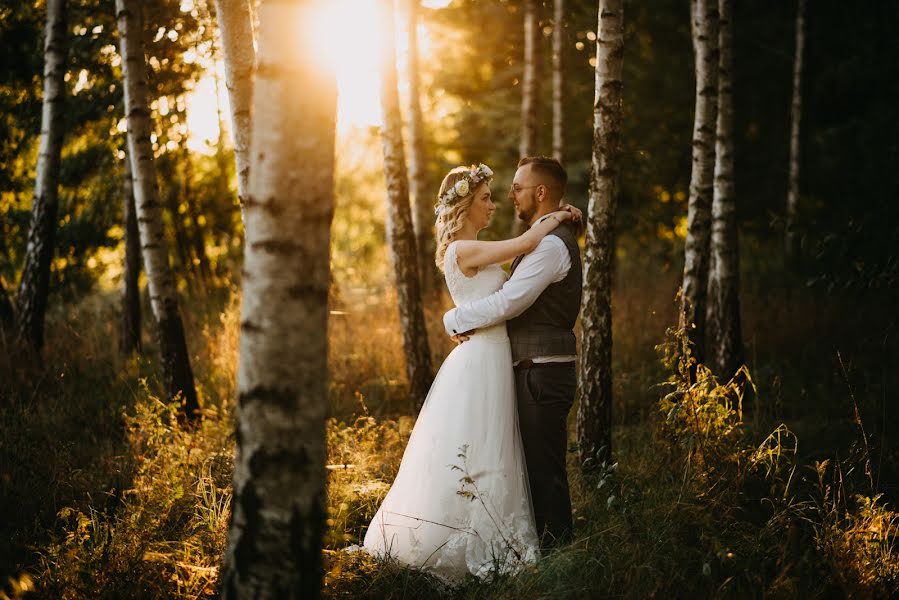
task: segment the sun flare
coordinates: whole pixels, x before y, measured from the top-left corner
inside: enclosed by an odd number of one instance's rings
[[[308,42],[301,45],[314,55],[314,59],[328,66],[334,71],[338,88],[338,131],[343,134],[355,127],[375,126],[381,124],[380,87],[380,56],[383,37],[380,24],[381,16],[378,0],[331,0],[321,4],[311,13],[305,12],[297,24],[297,35],[301,38],[306,37]],[[194,152],[212,152],[219,135],[217,107],[221,109],[226,132],[230,127],[228,100],[224,84],[224,68],[220,61],[216,66],[220,79],[218,99],[211,63],[187,99],[189,137],[188,146]],[[396,50],[399,70],[403,67],[407,46],[404,13],[397,14]],[[419,23],[418,32],[419,52],[423,60],[431,47],[428,31]],[[421,4],[426,8],[434,9],[446,7],[451,0],[426,0]],[[400,74],[400,86],[403,93],[404,77]]]
[[[312,51],[316,53],[316,59],[330,65],[334,70],[338,87],[338,128],[343,131],[355,125],[375,125],[381,122],[380,104],[379,60],[383,36],[379,24],[381,18],[377,0],[333,0],[325,5],[310,24],[304,24],[304,30],[312,32]]]

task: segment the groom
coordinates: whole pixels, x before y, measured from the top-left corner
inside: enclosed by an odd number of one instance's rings
[[[543,238],[532,252],[516,258],[512,265],[512,275],[500,290],[482,299],[456,307],[444,315],[444,326],[456,342],[464,342],[471,331],[506,321],[511,345],[520,426],[537,528],[542,547],[548,548],[570,539],[572,528],[571,508],[566,469],[567,416],[573,402],[576,386],[575,364],[576,344],[573,328],[579,311],[582,285],[582,266],[574,229],[565,223]],[[508,197],[514,205],[517,216],[531,226],[560,207],[567,182],[567,174],[558,160],[544,157],[527,157],[520,160]]]

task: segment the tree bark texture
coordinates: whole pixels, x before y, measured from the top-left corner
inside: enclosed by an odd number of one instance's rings
[[[422,292],[434,289],[438,280],[433,258],[435,250],[434,237],[434,229],[435,217],[434,213],[435,195],[427,189],[427,166],[422,112],[420,98],[419,58],[417,29],[420,9],[419,0],[408,0],[408,45],[407,60],[409,92],[409,106],[408,129],[410,138],[409,151],[409,179],[413,210],[413,222],[418,252],[418,262]]]
[[[432,370],[419,283],[418,258],[410,209],[408,182],[402,136],[402,127],[397,84],[396,58],[394,45],[393,0],[381,0],[383,19],[382,31],[384,37],[381,60],[381,99],[384,124],[382,134],[385,174],[388,200],[387,233],[392,253],[407,374],[409,381],[412,404],[417,410],[422,405],[432,382]]]
[[[254,75],[256,58],[253,43],[253,25],[249,0],[216,0],[215,5],[224,58],[226,85],[229,96],[237,178],[238,195],[243,218],[244,204],[248,187],[250,158],[251,113]]]
[[[553,115],[552,130],[553,134],[552,143],[553,157],[564,163],[564,69],[563,58],[565,34],[564,35],[565,5],[565,0],[555,0],[554,9],[552,44],[552,61],[553,75],[552,80],[553,84],[552,97]]]
[[[612,314],[611,295],[616,211],[620,163],[622,96],[622,72],[624,49],[624,25],[623,0],[600,0],[598,9],[597,60],[595,75],[594,123],[591,192],[588,208],[584,268],[584,289],[582,319],[582,340],[578,393],[579,402],[576,423],[577,440],[582,464],[602,448],[605,460],[611,457],[612,393]]]
[[[718,11],[717,0],[691,0],[692,31],[696,74],[696,93],[692,156],[692,167],[688,208],[687,235],[685,245],[685,258],[680,315],[680,326],[684,328],[697,361],[703,363],[705,351],[706,313],[711,231],[711,210],[714,178],[718,83]]]
[[[127,121],[128,153],[131,161],[138,226],[140,233],[143,265],[147,276],[151,307],[156,321],[164,388],[170,400],[181,394],[181,409],[183,416],[190,418],[196,417],[199,406],[182,323],[174,277],[170,264],[164,232],[158,184],[150,136],[152,131],[147,72],[141,35],[141,2],[134,0],[116,0],[116,16],[120,39],[124,85],[125,112]]]
[[[734,177],[734,154],[732,76],[733,71],[732,48],[732,0],[719,0],[720,27],[719,34],[719,60],[718,103],[711,243],[711,265],[709,277],[708,308],[708,337],[712,347],[709,353],[709,358],[718,374],[728,378],[736,372],[743,360],[741,327],[740,320],[738,234]]]
[[[805,0],[797,0],[797,6],[795,40],[795,50],[793,70],[793,85],[791,107],[791,123],[789,169],[785,224],[785,245],[788,258],[794,262],[798,259],[800,251],[800,239],[796,231],[796,221],[797,217],[800,187],[799,176],[800,131],[802,107],[801,85],[803,64],[804,42]]]
[[[17,296],[17,335],[20,342],[39,352],[43,344],[44,323],[49,293],[50,268],[54,251],[58,203],[59,176],[63,138],[63,107],[65,94],[66,50],[67,25],[65,12],[66,6],[65,0],[48,0],[44,45],[43,97],[38,161],[25,260]]]
[[[245,201],[246,235],[242,298],[233,512],[221,581],[222,598],[318,598],[322,574],[321,546],[325,523],[325,424],[328,402],[327,340],[330,228],[334,207],[334,163],[336,120],[336,83],[332,74],[299,39],[297,23],[308,23],[324,1],[285,1],[261,3],[257,78],[255,82],[248,196]]]
[[[524,0],[523,4],[524,18],[524,56],[523,61],[521,135],[519,153],[521,157],[532,156],[537,152],[538,112],[539,91],[538,70],[539,58],[538,51],[541,33],[538,21],[538,9],[537,0]]]
[[[122,278],[122,314],[120,347],[123,353],[127,355],[135,351],[141,352],[141,313],[139,283],[141,248],[133,188],[133,179],[129,155],[126,148],[125,154],[123,184],[123,210],[125,255]]]

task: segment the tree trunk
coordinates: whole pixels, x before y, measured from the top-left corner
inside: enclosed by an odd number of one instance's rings
[[[14,310],[6,290],[2,277],[0,277],[0,330],[11,328],[14,324],[15,320]]]
[[[408,0],[408,55],[409,111],[408,128],[410,137],[409,178],[411,195],[413,202],[413,223],[417,244],[421,286],[422,292],[434,289],[438,281],[433,258],[435,250],[434,243],[434,194],[427,189],[425,146],[419,84],[419,61],[417,32],[419,9],[419,0]]]
[[[720,25],[719,40],[720,62],[718,88],[718,105],[711,244],[711,267],[709,276],[708,323],[709,339],[712,345],[710,357],[718,374],[727,378],[733,375],[743,361],[742,340],[740,320],[738,235],[734,179],[732,74],[733,70],[732,49],[732,0],[719,0]]]
[[[533,156],[537,150],[538,110],[538,96],[539,92],[538,71],[538,65],[539,61],[538,50],[541,33],[538,25],[537,0],[524,0],[523,4],[524,16],[524,59],[522,83],[522,114],[521,135],[519,153],[521,157]]]
[[[410,209],[408,183],[402,137],[402,128],[397,85],[396,60],[394,44],[393,0],[381,0],[383,19],[381,98],[384,124],[382,134],[385,175],[388,199],[387,232],[392,252],[407,374],[409,380],[412,405],[417,410],[425,400],[432,381],[432,372],[418,276],[418,260]]]
[[[711,232],[710,223],[714,173],[718,83],[718,13],[717,0],[691,0],[692,28],[696,76],[696,98],[693,137],[692,168],[688,209],[688,227],[685,248],[685,258],[680,315],[680,325],[685,331],[697,363],[703,361],[705,348],[706,312]]]
[[[43,99],[38,162],[24,268],[18,289],[17,308],[17,335],[20,342],[39,352],[43,344],[44,323],[49,291],[50,268],[54,250],[58,203],[58,191],[63,133],[63,106],[65,93],[66,51],[67,24],[65,18],[65,0],[48,0],[44,47]]]
[[[599,0],[597,37],[597,62],[595,76],[594,124],[591,193],[586,219],[587,227],[584,269],[584,288],[582,318],[582,347],[580,365],[576,429],[581,462],[600,453],[603,459],[611,458],[612,376],[612,317],[611,294],[614,253],[614,231],[620,163],[622,96],[622,71],[624,48],[624,25],[623,0]]]
[[[124,85],[125,110],[128,127],[129,154],[132,168],[136,209],[141,241],[143,263],[147,276],[151,307],[156,321],[164,388],[169,398],[174,400],[180,393],[182,416],[189,418],[197,417],[199,406],[180,313],[175,283],[164,235],[158,185],[150,137],[152,131],[148,97],[148,80],[141,33],[141,3],[136,0],[116,0],[116,16],[120,39]]]
[[[800,251],[800,241],[796,229],[796,224],[799,196],[799,143],[802,101],[801,90],[804,44],[805,0],[797,0],[797,6],[795,40],[795,51],[793,71],[793,89],[791,107],[791,127],[788,190],[786,207],[785,230],[785,242],[788,259],[795,264],[799,257]]]
[[[237,178],[238,196],[244,220],[244,204],[248,187],[250,159],[251,111],[255,62],[255,51],[253,45],[253,28],[249,0],[216,0],[215,4],[218,24],[221,36],[225,69],[226,85],[229,95]]]
[[[553,133],[552,146],[553,157],[564,163],[564,104],[563,100],[564,90],[564,66],[563,62],[564,42],[564,34],[565,4],[564,0],[555,0],[552,44],[553,88],[552,96],[553,112],[553,122],[552,129]]]
[[[301,2],[263,2],[260,8],[259,60],[253,106],[252,161],[246,205],[246,236],[242,299],[233,513],[221,581],[222,598],[318,598],[322,574],[321,546],[325,523],[325,424],[328,402],[327,328],[328,312],[330,227],[334,206],[333,186],[336,119],[336,86],[333,74],[311,53],[295,49],[295,39],[309,34],[297,29],[325,0]]]
[[[523,0],[524,26],[524,49],[522,83],[521,87],[522,96],[521,133],[519,148],[520,157],[535,156],[537,152],[539,85],[538,75],[539,61],[538,51],[541,34],[539,25],[537,0]],[[523,233],[527,228],[527,224],[516,216],[512,216],[511,235],[517,236]]]
[[[133,188],[133,179],[129,154],[126,146],[124,165],[123,190],[123,210],[125,253],[122,280],[122,324],[120,346],[123,353],[127,355],[135,351],[140,352],[141,348],[141,313],[139,285],[138,281],[140,272],[140,244],[139,233]]]

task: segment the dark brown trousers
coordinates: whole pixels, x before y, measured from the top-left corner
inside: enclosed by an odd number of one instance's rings
[[[572,529],[571,505],[566,467],[567,435],[567,416],[573,402],[576,386],[576,377],[574,363],[565,363],[558,366],[543,366],[527,368],[515,368],[515,379],[520,431],[523,444],[537,529],[543,549],[570,540]]]

